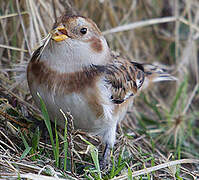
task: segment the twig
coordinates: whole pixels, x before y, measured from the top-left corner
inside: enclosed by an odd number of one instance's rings
[[[12,149],[13,151],[18,153],[18,151],[13,142],[1,131],[0,132],[2,135],[3,136],[7,139],[7,141],[11,144],[13,148]],[[14,151],[13,149],[14,147]]]
[[[8,89],[4,86],[0,85],[0,87],[6,91],[10,94],[15,97],[22,103],[31,109],[32,109],[33,112],[33,110],[39,114],[41,112],[39,110],[34,107],[34,106],[29,103],[25,101],[20,97]]]
[[[6,145],[6,150],[10,149],[11,150],[14,152],[16,152],[15,149],[10,146],[1,140],[0,139],[0,144],[4,145],[5,147]]]
[[[39,25],[37,19],[36,18],[37,16],[35,10],[36,12],[35,7],[36,9],[35,5],[35,1],[31,0],[27,1],[29,2],[30,9],[33,21],[33,22],[35,29],[37,37],[37,39],[40,43],[42,39],[41,36],[41,34],[39,29]]]
[[[179,46],[180,48],[179,41],[179,29],[180,25],[179,16],[179,4],[178,0],[175,0],[175,15],[177,22],[176,20],[175,27],[175,56],[178,63],[179,61],[178,62],[179,57]]]
[[[4,19],[17,16],[20,14],[16,13],[12,13],[14,14],[9,14],[0,16],[0,20],[3,19]],[[21,15],[24,15],[29,13],[26,11],[22,12],[21,11]]]
[[[19,125],[23,127],[29,127],[25,124],[17,121],[16,120],[6,113],[5,113],[0,110],[0,115],[3,116],[7,119],[9,119],[9,120],[14,122]]]
[[[133,29],[142,27],[156,24],[165,23],[172,22],[176,21],[176,17],[166,17],[162,18],[157,18],[141,21],[133,23],[132,23],[125,25],[119,26],[103,32],[103,35],[105,35],[118,32],[126,31],[131,30]]]
[[[199,163],[199,160],[193,159],[180,159],[182,160],[177,160],[168,162],[158,165],[148,168],[143,169],[138,171],[136,171],[132,173],[132,177],[136,177],[137,176],[142,175],[153,172],[153,171],[157,171],[157,170],[169,167],[174,166],[181,164],[194,163]],[[128,175],[126,173],[125,175],[119,176],[113,179],[114,180],[116,180],[121,179],[119,180],[127,179]]]
[[[18,13],[22,28],[24,35],[25,40],[28,50],[29,55],[31,55],[31,51],[29,45],[27,36],[26,29],[24,25],[24,24],[21,14],[19,5],[19,1],[17,0],[16,1],[17,9]]]
[[[191,23],[187,20],[185,18],[179,17],[179,21],[189,26],[195,30],[199,32],[199,27],[196,25],[192,23]]]
[[[6,45],[0,44],[0,48],[4,48],[13,50],[18,51],[24,52],[28,52],[28,50],[22,49],[15,47]]]
[[[52,0],[52,4],[54,16],[55,22],[57,19],[57,17],[55,4],[55,0]]]
[[[191,95],[188,100],[186,107],[184,109],[182,114],[185,115],[190,106],[195,95],[199,87],[199,83],[198,85],[197,83]]]
[[[9,45],[9,41],[6,31],[6,27],[5,29],[6,26],[0,18],[0,24],[2,27],[2,32],[1,37],[3,34],[4,39],[6,44]],[[11,59],[11,53],[10,49],[7,49],[8,60],[9,59]]]

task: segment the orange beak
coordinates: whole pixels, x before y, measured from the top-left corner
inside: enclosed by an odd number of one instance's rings
[[[63,25],[61,25],[59,26],[53,30],[51,31],[52,37],[52,39],[58,42],[62,41],[68,38],[69,37],[65,34],[67,34],[66,29]]]

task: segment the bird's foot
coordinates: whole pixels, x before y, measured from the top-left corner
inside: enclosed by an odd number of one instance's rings
[[[105,170],[109,168],[110,162],[110,158],[112,155],[112,150],[109,145],[106,144],[105,150],[104,151],[103,156],[100,162],[100,169],[104,171]]]

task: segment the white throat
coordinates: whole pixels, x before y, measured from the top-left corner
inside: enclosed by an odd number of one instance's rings
[[[103,48],[101,52],[96,52],[90,47],[90,43],[89,42],[85,42],[73,39],[67,39],[66,41],[58,42],[50,41],[43,51],[40,59],[48,64],[53,70],[57,70],[61,73],[67,72],[67,73],[79,71],[84,67],[87,66],[94,64],[95,65],[103,65],[107,63],[109,61],[110,57],[110,51],[106,41],[104,37],[101,38],[102,46]]]

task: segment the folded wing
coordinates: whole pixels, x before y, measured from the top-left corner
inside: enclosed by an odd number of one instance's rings
[[[105,78],[106,86],[110,89],[112,94],[110,98],[112,102],[116,104],[120,104],[127,100],[131,97],[136,95],[136,93],[144,87],[145,88],[152,82],[164,81],[177,80],[176,78],[172,76],[168,73],[167,69],[159,67],[154,65],[148,64],[142,64],[135,62],[133,62],[119,56],[113,58],[114,60],[110,63],[105,66],[101,67],[102,68],[104,73],[105,73]]]

